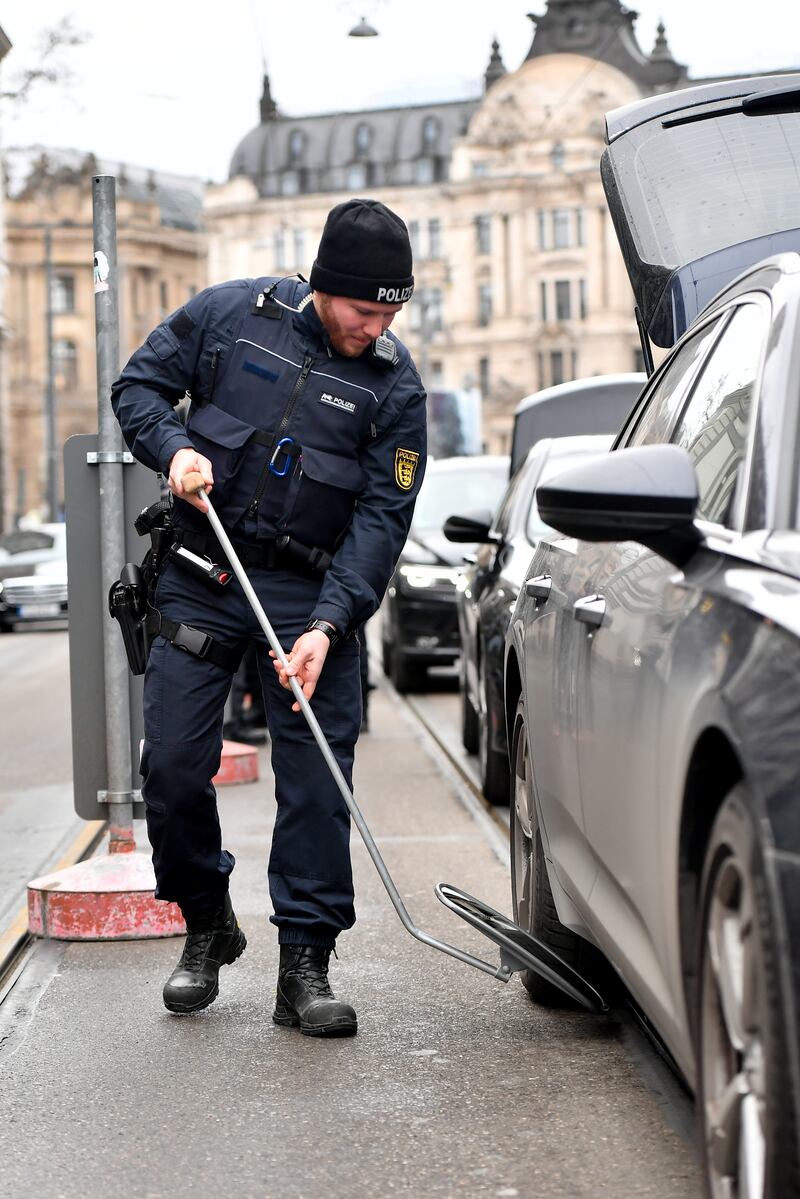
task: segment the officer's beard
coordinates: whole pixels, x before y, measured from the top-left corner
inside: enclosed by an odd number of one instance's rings
[[[332,347],[341,355],[350,358],[356,358],[361,356],[369,344],[369,340],[365,343],[360,339],[346,332],[334,312],[330,297],[324,293],[316,292],[314,298],[314,304],[318,315],[328,335]]]

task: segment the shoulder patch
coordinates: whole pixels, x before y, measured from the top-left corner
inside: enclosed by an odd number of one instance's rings
[[[408,491],[412,488],[414,482],[420,453],[402,448],[397,448],[395,458],[395,478],[397,485],[400,489]]]

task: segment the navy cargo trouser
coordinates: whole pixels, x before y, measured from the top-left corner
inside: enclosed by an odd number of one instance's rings
[[[355,923],[349,843],[350,815],[302,713],[292,712],[293,693],[279,684],[263,633],[236,579],[218,591],[169,563],[158,580],[155,604],[165,616],[207,632],[227,645],[245,646],[248,639],[256,641],[270,733],[277,810],[268,873],[273,910],[271,921],[278,926],[280,943],[333,947],[337,934]],[[159,899],[177,901],[186,914],[200,913],[219,904],[226,890],[235,859],[223,846],[212,778],[220,766],[224,706],[232,681],[232,674],[157,637],[152,646],[145,677],[144,702],[145,743],[142,760],[143,794]],[[349,786],[361,716],[358,640],[351,636],[329,651],[312,700],[313,709]],[[249,577],[282,646],[288,651],[311,617],[321,582],[279,569],[250,568]]]

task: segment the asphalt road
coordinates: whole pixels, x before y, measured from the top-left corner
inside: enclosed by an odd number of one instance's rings
[[[264,867],[274,808],[266,753],[261,753],[262,781],[224,790],[219,796],[226,842],[238,857],[231,893],[250,945],[240,962],[222,973],[220,998],[205,1012],[191,1018],[171,1018],[160,1004],[160,988],[180,949],[175,940],[82,945],[38,942],[0,1005],[0,1193],[12,1199],[156,1198],[211,1193],[267,1199],[365,1199],[374,1196],[492,1196],[693,1199],[701,1194],[685,1103],[674,1080],[624,1019],[536,1008],[515,978],[506,985],[419,944],[403,930],[356,833],[352,842],[359,922],[340,942],[340,960],[333,964],[333,986],[359,1010],[360,1032],[354,1040],[323,1043],[274,1026],[269,1019],[277,959],[274,930],[268,923]],[[356,765],[356,795],[417,926],[493,961],[495,948],[437,904],[431,888],[439,880],[455,883],[504,911],[510,909],[504,835],[480,808],[409,706],[384,686],[373,699],[371,732],[361,740]],[[59,788],[68,759],[66,656],[61,635],[17,634],[0,642],[0,666],[19,675],[10,726],[18,792],[33,809],[40,778]],[[443,727],[457,706],[445,683],[441,692],[420,701]],[[41,722],[53,722],[47,765],[39,767]],[[7,846],[12,794],[0,809],[0,835]]]

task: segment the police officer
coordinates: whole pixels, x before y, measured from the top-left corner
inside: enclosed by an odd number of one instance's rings
[[[235,578],[224,585],[191,569],[192,557],[227,565],[197,495],[186,494],[181,481],[188,472],[199,472],[282,645],[349,784],[361,716],[358,629],[378,607],[408,530],[425,463],[425,393],[409,353],[387,328],[413,292],[412,255],[406,226],[396,214],[376,200],[351,199],[330,210],[308,284],[300,278],[239,280],[210,287],[166,319],[137,350],[112,388],[112,403],[129,449],[146,465],[167,475],[174,500],[174,544],[155,588],[144,696],[145,741],[140,770],[159,899],[178,902],[188,925],[185,950],[164,988],[164,1005],[176,1014],[198,1011],[217,998],[219,966],[233,962],[247,945],[227,892],[234,856],[223,847],[212,778],[219,768],[224,703],[248,640],[257,644],[271,739],[277,810],[268,874],[281,954],[274,1021],[312,1035],[353,1035],[358,1027],[354,1008],[334,997],[328,979],[328,960],[339,933],[354,924],[348,811],[292,695],[286,671],[269,658],[264,636]],[[174,410],[187,391],[192,399],[185,427]]]

